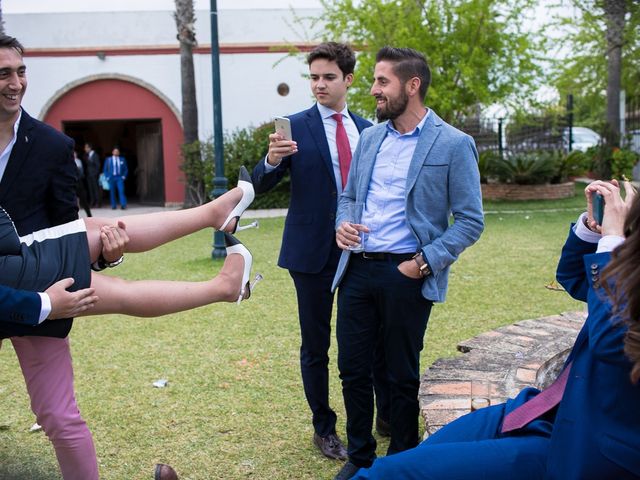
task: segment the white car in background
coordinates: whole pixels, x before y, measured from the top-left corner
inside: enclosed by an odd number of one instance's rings
[[[572,128],[571,134],[572,138],[572,146],[571,150],[578,150],[584,152],[591,147],[599,145],[602,141],[602,137],[596,132],[589,128],[576,126]],[[568,128],[564,130],[563,139],[568,151],[569,139],[569,130]]]

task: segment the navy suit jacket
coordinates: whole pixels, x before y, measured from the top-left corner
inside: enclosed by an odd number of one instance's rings
[[[39,318],[41,307],[41,302],[40,297],[37,293],[13,289],[0,284],[0,322],[8,322],[19,323],[29,325],[37,325]]]
[[[252,173],[252,180],[257,193],[265,192],[273,188],[289,171],[291,180],[291,192],[289,208],[284,227],[283,238],[278,265],[289,270],[304,273],[319,273],[328,262],[330,253],[335,242],[335,219],[338,194],[333,166],[321,116],[316,105],[309,109],[290,116],[293,139],[297,142],[298,150],[296,154],[282,159],[281,163],[271,172],[265,173],[264,158],[259,161]],[[359,132],[372,125],[368,121],[349,112]]]
[[[113,170],[113,156],[110,156],[105,159],[104,165],[103,172],[108,181],[110,179],[113,177],[120,176],[124,178],[128,177],[128,166],[125,157],[119,155],[119,175],[115,175],[115,173]]]
[[[588,302],[588,317],[576,340],[567,362],[573,362],[563,397],[557,411],[551,437],[546,477],[550,479],[628,479],[640,477],[640,386],[632,384],[629,377],[632,365],[623,352],[623,341],[627,327],[611,316],[611,306],[600,283],[600,272],[611,258],[609,253],[595,254],[596,244],[582,241],[571,231],[564,247],[557,271],[557,279],[574,298]]]
[[[45,228],[72,221],[78,218],[78,210],[76,193],[77,170],[73,157],[73,140],[51,127],[31,117],[23,110],[15,144],[0,184],[0,204],[11,217],[20,236]],[[71,328],[71,320],[58,320],[54,322],[47,321],[34,327],[17,323],[0,322],[0,338],[21,335],[35,335],[65,337]],[[0,304],[3,314],[5,304]]]

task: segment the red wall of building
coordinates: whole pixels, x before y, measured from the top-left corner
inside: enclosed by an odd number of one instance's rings
[[[71,90],[55,102],[45,115],[44,122],[62,131],[64,122],[73,121],[155,119],[161,119],[162,127],[165,186],[165,203],[182,203],[184,199],[184,184],[180,180],[182,173],[179,168],[180,158],[180,148],[183,138],[182,128],[174,113],[167,104],[152,92],[134,83],[118,79],[102,79],[83,84]]]

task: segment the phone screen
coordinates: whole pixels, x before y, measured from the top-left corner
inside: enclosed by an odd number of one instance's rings
[[[602,225],[603,218],[604,214],[604,197],[600,194],[594,194],[592,199],[593,215],[594,219],[598,225]]]

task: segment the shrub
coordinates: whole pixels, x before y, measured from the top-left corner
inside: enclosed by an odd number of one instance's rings
[[[499,152],[492,150],[484,150],[479,153],[479,157],[478,166],[480,175],[480,179],[481,183],[487,183],[489,178],[493,176],[495,168],[496,162],[500,159]]]
[[[255,128],[250,127],[227,134],[224,139],[225,175],[228,181],[227,188],[233,188],[237,183],[239,169],[243,164],[250,172],[259,161],[265,158],[268,148],[268,135],[273,132],[273,121]],[[215,174],[214,148],[212,139],[202,142],[198,141],[182,146],[182,152],[183,162],[180,168],[185,174],[185,182],[187,186],[187,198],[185,203],[202,204],[212,198],[213,182]],[[253,203],[251,208],[284,208],[288,206],[290,177],[286,176],[277,187],[265,194],[257,196]]]
[[[554,176],[556,170],[553,155],[548,152],[528,152],[509,155],[502,159],[498,158],[495,162],[493,170],[500,183],[511,183],[523,185],[540,184],[549,183]]]
[[[584,174],[589,164],[589,159],[583,152],[575,151],[567,154],[557,151],[533,151],[529,152],[512,153],[500,158],[497,152],[483,152],[480,156],[479,164],[481,179],[494,179],[501,183],[528,185],[550,183],[554,184],[567,182],[570,178]]]
[[[251,127],[235,131],[225,137],[225,173],[228,179],[228,186],[236,186],[237,179],[240,166],[245,165],[250,172],[256,164],[264,159],[268,151],[268,135],[274,132],[273,121],[255,128]],[[290,180],[287,174],[275,188],[265,194],[257,195],[251,207],[256,209],[267,208],[287,208],[289,201]]]
[[[614,149],[612,155],[611,168],[612,178],[621,179],[625,178],[629,179],[633,179],[633,169],[638,161],[638,154],[628,149]]]
[[[554,176],[551,180],[551,183],[563,183],[567,181],[572,177],[583,175],[589,170],[590,164],[590,158],[582,151],[575,150],[565,155],[565,154],[558,153],[558,157],[555,161],[556,172]]]
[[[203,142],[198,141],[188,144],[183,144],[181,148],[183,161],[179,168],[184,172],[184,181],[186,185],[185,200],[185,206],[191,206],[200,205],[208,201],[214,175],[213,149],[213,145],[211,141]]]

